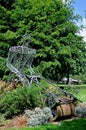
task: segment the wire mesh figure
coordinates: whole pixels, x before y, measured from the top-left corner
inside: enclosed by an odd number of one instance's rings
[[[28,86],[30,86],[32,83],[33,80],[34,82],[38,83],[38,77],[33,70],[31,66],[34,58],[35,53],[36,55],[36,50],[31,48],[29,48],[25,45],[24,44],[21,46],[14,46],[9,49],[9,51],[7,61],[7,66],[10,70],[12,72],[16,74],[16,75],[22,83]]]

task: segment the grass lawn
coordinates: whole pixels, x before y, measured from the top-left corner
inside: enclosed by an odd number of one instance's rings
[[[72,86],[66,85],[57,85],[60,86],[64,87],[64,91],[65,89],[66,91],[71,93],[76,97],[81,100],[81,101],[86,102],[86,85],[84,84],[80,85],[70,85]]]
[[[80,89],[78,93],[74,95],[78,97],[77,98],[84,102],[86,102],[86,89]]]

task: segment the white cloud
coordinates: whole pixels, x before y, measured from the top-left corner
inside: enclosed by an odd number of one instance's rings
[[[72,1],[70,0],[62,0],[63,4],[65,5],[66,3],[66,5],[70,2]]]
[[[65,4],[65,0],[61,0],[63,1],[63,4]]]
[[[85,27],[86,27],[86,17],[85,19],[84,17],[82,22]]]
[[[84,41],[86,42],[86,29],[82,29],[81,31],[80,29],[80,36],[82,36]]]
[[[82,23],[84,27],[85,28],[81,29],[79,35],[82,36],[84,41],[86,42],[86,18],[84,18],[82,22]]]

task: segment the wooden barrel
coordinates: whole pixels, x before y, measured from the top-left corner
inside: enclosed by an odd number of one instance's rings
[[[73,115],[75,111],[75,107],[72,101],[72,100],[69,99],[71,98],[65,97],[61,99],[68,102],[67,104],[64,103],[60,103],[62,104],[56,106],[56,114],[54,118],[53,117],[53,121],[57,120],[59,117],[64,117]]]

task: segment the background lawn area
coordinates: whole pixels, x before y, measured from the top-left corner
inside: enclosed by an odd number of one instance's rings
[[[70,93],[71,93],[76,97],[81,100],[81,101],[86,102],[86,85],[85,84],[83,85],[70,85],[72,86],[66,85],[57,85],[60,87],[64,87],[64,91],[65,90]]]

